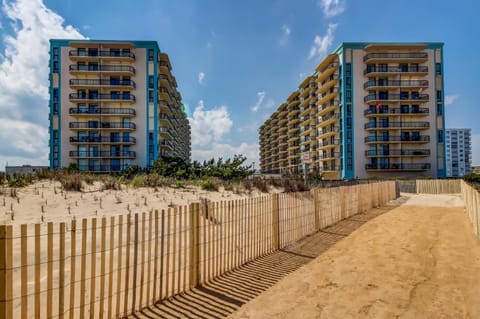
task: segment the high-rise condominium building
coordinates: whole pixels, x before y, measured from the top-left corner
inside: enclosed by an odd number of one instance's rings
[[[447,177],[460,177],[471,172],[472,160],[471,137],[471,129],[446,129],[446,143]]]
[[[305,170],[310,173],[321,173],[325,179],[342,179],[388,177],[410,177],[423,176],[442,177],[446,176],[445,154],[443,55],[443,43],[343,43],[317,66],[314,73],[304,79],[299,86],[259,129],[261,170],[265,173],[300,174]]]
[[[83,40],[50,40],[50,168],[55,169],[76,164],[81,171],[100,172],[110,172],[119,171],[130,166],[150,167],[159,156],[168,156],[181,157],[186,161],[190,161],[190,126],[183,108],[175,77],[171,73],[171,66],[168,55],[160,51],[156,41],[105,41]]]

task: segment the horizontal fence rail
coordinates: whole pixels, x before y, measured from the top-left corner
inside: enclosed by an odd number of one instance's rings
[[[385,204],[396,197],[395,181],[385,181],[376,183],[330,188],[316,188],[308,192],[275,194],[239,200],[212,202],[204,199],[200,202],[159,211],[77,220],[66,223],[54,223],[11,225],[0,225],[0,318],[120,318],[134,313],[157,302],[194,288],[261,256],[286,247],[319,230],[351,216]]]

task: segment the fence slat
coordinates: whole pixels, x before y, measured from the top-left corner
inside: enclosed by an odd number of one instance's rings
[[[97,218],[93,218],[92,221],[91,244],[91,252],[90,257],[91,255],[90,284],[90,311],[89,309],[90,314],[90,318],[95,318],[95,305],[96,297],[95,299],[96,287],[96,246],[97,224]]]
[[[99,303],[100,301],[99,314],[99,319],[103,319],[104,315],[104,309],[105,287],[105,261],[106,239],[106,217],[102,217],[101,222],[101,254],[100,277],[100,296]]]
[[[74,318],[75,300],[75,282],[76,260],[76,220],[71,220],[71,227],[70,236],[71,240],[70,259],[70,291],[69,296],[70,294],[69,311],[69,318],[72,319]]]
[[[21,227],[21,294],[22,298],[21,303],[22,303],[21,308],[21,319],[28,319],[28,284],[27,286],[28,280],[28,262],[27,258],[28,254],[28,228],[27,224],[22,224]],[[0,284],[0,290],[2,289],[3,285]]]
[[[131,233],[131,213],[127,214],[127,219],[126,223],[127,227],[126,232],[126,237],[125,250],[126,254],[125,265],[125,278],[124,299],[123,301],[124,307],[123,311],[125,316],[128,314],[129,298],[129,292],[130,270],[130,255],[131,247],[130,249]]]
[[[59,319],[64,319],[65,308],[64,304],[65,300],[65,235],[66,225],[63,221],[59,226],[59,230],[60,234],[59,239],[60,243],[59,244],[59,290],[58,303],[59,301],[58,313]]]
[[[12,232],[12,225],[0,225],[0,317],[5,318],[13,318],[13,303],[12,299],[13,295],[13,275],[12,262],[13,264],[12,255],[13,251]]]
[[[53,304],[53,300],[52,296],[53,292],[53,223],[49,222],[47,225],[47,303],[46,308],[47,318],[51,318],[52,316]]]
[[[87,234],[87,219],[82,219],[82,231],[81,264],[80,271],[81,275],[80,288],[80,318],[85,318],[85,309],[86,287],[85,278],[86,266]]]
[[[122,270],[123,266],[122,262],[123,250],[123,217],[121,214],[118,218],[118,234],[117,263],[117,269],[116,292],[116,298],[115,313],[115,317],[119,317],[120,313],[122,281]]]
[[[109,242],[109,261],[108,284],[108,291],[107,312],[107,318],[112,318],[113,299],[113,272],[114,252],[115,218],[113,215],[110,219],[110,229],[109,233],[110,237]]]

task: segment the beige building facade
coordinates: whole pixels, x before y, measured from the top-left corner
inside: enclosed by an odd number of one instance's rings
[[[58,169],[75,163],[81,171],[100,172],[116,172],[132,166],[151,167],[156,159],[161,156],[179,157],[190,162],[190,126],[182,104],[175,77],[171,73],[172,68],[168,55],[160,51],[156,41],[105,41],[83,40],[50,40],[50,169]]]
[[[444,82],[443,77],[443,43],[343,43],[320,63],[313,74],[304,79],[299,86],[259,129],[261,170],[265,173],[301,174],[305,171],[311,174],[320,174],[326,179],[341,179],[395,177],[417,177],[421,176],[442,177],[446,175],[445,154]]]

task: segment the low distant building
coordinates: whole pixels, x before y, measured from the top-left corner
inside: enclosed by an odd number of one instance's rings
[[[446,143],[447,177],[460,177],[471,172],[472,157],[471,140],[471,129],[464,128],[460,129],[446,129]]]
[[[33,174],[40,171],[44,170],[48,170],[50,168],[47,166],[40,166],[24,165],[22,166],[6,166],[5,170],[6,174],[9,178],[11,178],[17,175],[22,175]]]
[[[480,174],[480,165],[472,165],[471,168],[471,172],[476,174]]]

